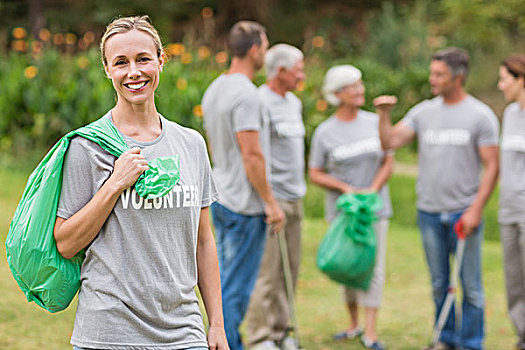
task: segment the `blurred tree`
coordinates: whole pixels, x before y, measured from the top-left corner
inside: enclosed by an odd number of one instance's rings
[[[31,33],[33,37],[37,37],[40,29],[44,28],[45,24],[45,18],[43,10],[44,10],[43,5],[43,0],[28,0],[29,14],[29,21],[31,25]]]
[[[29,27],[35,36],[40,28],[45,27],[54,32],[71,32],[78,35],[88,31],[93,31],[100,35],[109,20],[119,15],[149,14],[164,38],[169,41],[181,41],[186,34],[197,37],[202,36],[203,19],[201,15],[202,8],[211,8],[213,13],[215,41],[222,42],[232,24],[242,19],[249,19],[258,21],[265,25],[273,42],[284,41],[299,45],[312,37],[313,33],[322,32],[344,45],[349,37],[353,43],[355,38],[340,34],[356,33],[348,28],[360,27],[357,33],[361,34],[364,15],[370,10],[377,10],[381,7],[382,0],[262,0],[258,1],[238,0],[179,0],[175,1],[155,0],[88,0],[3,0],[0,4],[0,31],[8,32],[15,26]],[[415,0],[398,0],[397,3],[409,3]]]
[[[508,45],[508,37],[524,39],[525,21],[525,7],[522,0],[502,0],[498,1],[478,0],[442,0],[442,7],[443,10],[442,15],[443,23],[442,30],[454,40],[463,45],[468,46],[473,49],[480,48],[484,50],[496,51],[502,49],[502,45]]]

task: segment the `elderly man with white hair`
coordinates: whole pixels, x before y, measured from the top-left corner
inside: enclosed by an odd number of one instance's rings
[[[376,320],[381,301],[383,287],[385,279],[386,238],[388,227],[388,219],[392,214],[392,210],[387,183],[392,171],[393,157],[391,153],[382,149],[378,129],[378,115],[361,109],[365,102],[365,88],[361,79],[361,72],[351,64],[331,67],[326,74],[323,86],[323,94],[326,101],[337,107],[336,113],[320,124],[315,131],[312,141],[309,162],[309,175],[312,182],[326,189],[325,215],[328,222],[332,221],[337,216],[336,201],[342,193],[377,192],[381,197],[384,204],[382,209],[376,213],[379,219],[373,224],[377,240],[376,263],[369,289],[365,291],[344,288],[345,299],[350,316],[350,327],[334,336],[336,340],[355,338],[361,335],[361,341],[366,348],[380,350],[386,348],[378,339],[376,332]],[[364,334],[358,323],[358,304],[365,308],[365,323]]]
[[[306,191],[304,175],[304,142],[305,130],[302,117],[302,103],[292,92],[305,77],[303,55],[299,49],[286,44],[277,44],[268,50],[265,56],[267,83],[260,87],[259,91],[269,113],[271,136],[270,145],[271,185],[275,196],[286,217],[285,226],[279,234],[283,234],[286,240],[293,284],[295,289],[300,261],[302,209],[302,199]],[[247,325],[248,343],[255,349],[260,350],[297,349],[297,345],[287,333],[290,325],[290,315],[278,239],[278,235],[270,235],[267,240],[258,278],[251,299],[247,317]]]

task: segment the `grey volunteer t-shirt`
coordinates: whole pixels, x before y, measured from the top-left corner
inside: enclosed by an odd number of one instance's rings
[[[304,175],[304,142],[305,130],[302,118],[302,105],[300,100],[291,92],[287,92],[284,97],[276,93],[266,85],[262,85],[259,89],[263,100],[269,110],[271,134],[271,157],[270,161],[271,169],[271,184],[275,197],[280,199],[292,201],[300,199],[306,194],[306,187]]]
[[[500,166],[500,192],[499,215],[499,222],[503,224],[508,224],[521,222],[525,222],[525,112],[518,103],[512,103],[505,109],[502,126],[502,132]]]
[[[220,76],[210,84],[203,97],[202,104],[204,119],[204,128],[207,135],[213,162],[213,173],[220,195],[220,203],[232,211],[245,215],[259,215],[264,213],[264,203],[254,188],[248,180],[237,140],[236,133],[243,131],[257,131],[262,150],[266,160],[270,158],[270,138],[268,113],[263,103],[256,87],[244,74],[238,73],[234,74],[225,74]],[[267,174],[271,170],[267,160],[266,164]]]
[[[499,124],[497,118],[491,109],[486,104],[469,95],[461,102],[454,105],[446,105],[440,96],[421,102],[410,110],[401,122],[416,132],[418,140],[419,174],[417,182],[417,207],[421,210],[429,212],[455,211],[467,208],[473,201],[477,193],[480,180],[481,161],[478,147],[498,145]]]
[[[125,137],[129,147],[138,146],[148,161],[161,156],[180,155],[180,182],[164,197],[146,200],[138,196],[133,188],[126,190],[120,197],[101,230],[86,250],[86,257],[81,270],[81,286],[71,343],[81,348],[106,349],[183,349],[191,347],[207,347],[207,342],[197,296],[194,290],[197,284],[196,252],[199,220],[201,208],[209,206],[217,197],[204,140],[196,131],[182,127],[161,117],[162,134],[153,142],[140,142]],[[96,144],[81,137],[74,137],[66,154],[63,173],[63,181],[57,216],[67,219],[86,205],[110,176],[116,159]]]
[[[379,117],[373,113],[361,110],[353,121],[342,121],[334,116],[321,123],[314,132],[310,152],[309,167],[322,169],[332,176],[354,187],[363,188],[369,187],[381,165],[385,154],[381,147],[378,128]],[[327,190],[325,205],[325,216],[327,221],[331,221],[338,215],[335,203],[341,193],[334,190]],[[384,185],[379,192],[384,204],[383,208],[377,213],[378,217],[383,218],[392,216],[392,208],[389,193],[388,185]]]

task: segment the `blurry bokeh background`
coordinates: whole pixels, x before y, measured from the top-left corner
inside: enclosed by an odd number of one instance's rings
[[[306,56],[308,78],[297,92],[304,104],[304,116],[308,131],[307,144],[315,126],[332,112],[320,95],[321,80],[327,68],[336,63],[352,63],[363,71],[367,92],[367,108],[371,107],[372,98],[383,93],[398,95],[400,103],[393,113],[396,120],[421,99],[430,97],[427,80],[429,56],[438,49],[453,45],[467,49],[471,53],[472,65],[467,87],[475,95],[491,105],[498,115],[503,111],[504,101],[496,88],[498,64],[510,53],[519,52],[525,41],[525,8],[520,0],[483,1],[479,0],[410,0],[389,2],[374,0],[335,1],[319,0],[211,0],[207,1],[187,0],[170,1],[160,0],[1,0],[0,6],[0,157],[30,157],[35,151],[38,157],[63,134],[99,117],[115,103],[111,85],[103,75],[98,50],[98,41],[107,23],[119,15],[148,14],[162,36],[170,60],[162,77],[162,83],[158,91],[158,108],[166,117],[188,126],[201,129],[200,99],[207,85],[227,67],[229,58],[225,46],[225,39],[232,24],[241,19],[257,20],[266,26],[271,43],[286,42],[300,47]],[[265,79],[262,71],[256,79],[259,85]]]

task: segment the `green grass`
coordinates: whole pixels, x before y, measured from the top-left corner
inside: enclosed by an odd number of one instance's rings
[[[414,191],[414,178],[396,175],[390,183],[395,213],[388,236],[387,277],[382,307],[379,317],[378,326],[381,337],[391,350],[419,349],[430,341],[433,308],[429,281],[419,235],[415,226]],[[13,350],[53,349],[70,350],[69,340],[73,325],[76,304],[71,305],[66,311],[51,315],[33,303],[28,304],[11,275],[6,262],[4,243],[10,221],[29,173],[5,168],[0,171],[0,209],[3,214],[0,220],[0,256],[0,349]],[[321,274],[315,264],[317,248],[327,227],[322,215],[323,194],[319,189],[310,186],[305,206],[307,217],[304,223],[302,264],[298,287],[297,304],[301,336],[304,347],[309,350],[340,350],[362,349],[357,340],[337,343],[330,338],[333,333],[347,326],[347,317],[342,300],[340,287]],[[506,310],[503,282],[501,248],[497,240],[487,240],[484,245],[483,256],[484,282],[486,294],[486,349],[512,349],[515,337]],[[492,202],[488,210],[494,210]]]
[[[388,235],[387,274],[382,307],[379,317],[378,326],[381,337],[390,349],[421,349],[431,338],[433,308],[429,278],[418,232],[416,228],[398,224],[394,222],[391,226]],[[330,349],[335,350],[362,349],[358,341],[342,342],[333,342],[331,335],[347,326],[348,319],[343,304],[340,287],[321,274],[314,264],[317,248],[327,226],[322,219],[307,219],[304,226],[303,257],[298,293],[298,315],[303,342],[306,349]],[[504,292],[501,252],[499,242],[487,241],[484,246],[483,276],[486,295],[486,349],[511,349],[514,343],[514,334],[507,316]]]

